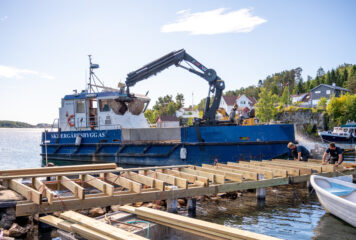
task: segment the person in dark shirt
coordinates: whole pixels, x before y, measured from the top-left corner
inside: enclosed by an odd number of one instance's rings
[[[330,164],[335,164],[335,166],[337,166],[341,164],[343,160],[342,148],[336,147],[335,143],[331,142],[329,145],[329,147],[325,152],[322,159],[322,164],[324,165],[327,163],[326,158],[329,153],[330,156],[328,160],[329,162],[330,160]]]
[[[310,154],[309,152],[305,147],[301,145],[297,145],[291,142],[289,142],[287,146],[290,150],[293,157],[295,161],[308,161],[309,156]]]

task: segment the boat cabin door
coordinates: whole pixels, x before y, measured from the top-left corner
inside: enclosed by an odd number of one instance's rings
[[[85,105],[86,105],[85,99],[80,99],[76,101],[75,108],[75,127],[78,128],[86,128],[87,126],[87,120],[86,113],[85,109],[86,109]]]
[[[95,99],[88,99],[89,115],[88,113],[89,125],[90,129],[93,130],[97,127],[98,127],[98,117],[97,100]]]

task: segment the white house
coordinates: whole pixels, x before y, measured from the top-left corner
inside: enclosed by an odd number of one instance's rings
[[[195,110],[191,108],[180,108],[180,109],[176,111],[176,117],[189,118],[199,118],[199,111],[197,110]]]
[[[241,114],[241,112],[247,108],[249,109],[249,111],[255,108],[256,100],[254,97],[249,97],[244,94],[240,96],[223,96],[220,103],[219,107],[222,108],[224,108],[228,114],[232,111],[231,110],[236,103],[238,106],[238,113]]]
[[[172,128],[179,127],[179,120],[176,116],[172,116],[162,115],[157,118],[156,124],[157,128]]]

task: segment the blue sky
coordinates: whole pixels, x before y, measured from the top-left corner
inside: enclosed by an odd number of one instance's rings
[[[321,66],[327,71],[344,63],[356,63],[356,1],[350,1],[202,1],[134,1],[39,1],[1,0],[0,5],[0,120],[17,120],[31,123],[50,122],[57,118],[61,98],[73,90],[85,88],[89,54],[93,54],[93,61],[102,67],[95,73],[109,86],[116,86],[119,81],[125,81],[126,74],[169,52],[183,48],[205,66],[215,69],[226,84],[226,90],[232,90],[254,84],[268,75],[288,69],[302,67],[304,80],[308,74],[314,77],[317,69]],[[202,79],[182,69],[171,67],[158,75],[136,85],[131,91],[145,94],[148,89],[153,105],[157,97],[168,94],[184,93],[187,105],[191,104],[193,92],[195,105],[203,98],[207,96],[208,84]]]

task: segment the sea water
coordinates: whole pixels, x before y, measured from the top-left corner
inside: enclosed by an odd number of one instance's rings
[[[356,239],[356,228],[352,227],[343,221],[325,212],[314,193],[309,193],[304,185],[294,186],[282,186],[271,188],[267,188],[266,203],[262,204],[256,200],[255,193],[244,192],[242,197],[235,200],[221,199],[214,201],[209,200],[204,202],[198,203],[197,212],[197,218],[212,222],[268,235],[285,239]],[[41,166],[40,147],[42,129],[8,129],[0,128],[0,169],[28,168]],[[342,177],[342,180],[351,181],[349,176]]]

